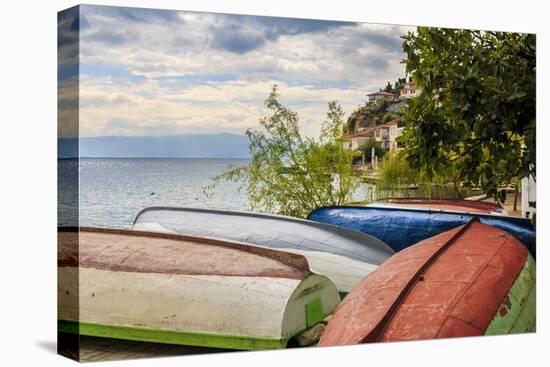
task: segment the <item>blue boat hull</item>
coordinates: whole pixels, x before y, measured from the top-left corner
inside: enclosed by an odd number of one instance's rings
[[[310,213],[307,219],[322,223],[337,225],[366,233],[381,240],[390,246],[394,251],[399,251],[420,241],[461,225],[465,224],[474,217],[479,217],[481,222],[509,232],[517,238],[528,248],[532,255],[536,258],[536,235],[535,230],[529,219],[489,215],[478,215],[425,210],[344,206],[330,206],[319,208]]]

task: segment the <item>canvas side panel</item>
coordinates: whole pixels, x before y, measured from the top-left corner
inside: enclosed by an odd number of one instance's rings
[[[71,236],[58,237],[70,242],[71,246],[78,246],[79,208],[79,176],[78,172],[79,158],[79,37],[80,22],[79,7],[77,6],[58,12],[58,31],[57,29],[58,61],[57,71],[58,89],[58,136],[57,149],[58,183],[58,227],[70,227],[74,229]],[[62,333],[58,331],[58,353],[72,359],[79,360],[79,335]],[[72,291],[64,295],[70,302],[74,310],[78,313],[79,308],[78,303],[79,298],[78,289],[78,272],[73,273],[58,273],[58,284],[73,284]],[[62,245],[58,242],[58,248]],[[60,274],[65,278],[59,278]]]

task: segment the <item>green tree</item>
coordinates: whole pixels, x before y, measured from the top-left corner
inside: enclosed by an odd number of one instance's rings
[[[280,102],[276,84],[265,102],[268,112],[267,116],[260,119],[260,130],[249,130],[245,133],[249,139],[249,148],[252,158],[250,163],[243,167],[232,167],[227,171],[213,178],[211,184],[205,188],[205,195],[211,195],[215,187],[222,181],[238,181],[241,189],[246,189],[252,210],[300,217],[304,217],[315,208],[325,205],[339,205],[348,202],[360,182],[354,174],[352,164],[352,152],[344,148],[343,136],[345,128],[344,113],[337,101],[329,102],[329,110],[318,140],[302,137],[299,130],[299,119],[297,113],[286,108]]]
[[[390,112],[388,112],[384,114],[382,120],[383,123],[386,123],[393,120],[397,119],[399,116],[398,114]]]
[[[345,114],[341,106],[335,101],[330,101],[328,105],[329,109],[327,113],[327,118],[322,125],[320,139],[322,143],[328,144],[339,141],[342,141],[345,130],[345,124],[343,119]]]
[[[383,91],[389,93],[393,93],[393,88],[390,82],[389,81]]]
[[[387,100],[383,99],[380,99],[373,104],[375,105],[370,106],[370,112],[376,114],[383,113],[387,108],[389,104]]]
[[[394,93],[399,96],[400,93],[403,87],[406,82],[406,78],[398,78],[398,79],[394,84]]]
[[[451,165],[429,176],[424,169],[418,169],[411,167],[408,161],[407,151],[395,151],[385,154],[380,164],[378,180],[376,186],[376,191],[377,199],[396,197],[407,197],[413,193],[417,197],[444,199],[442,198],[462,198],[462,194],[460,190],[460,181],[456,167]],[[416,189],[411,192],[411,188]]]
[[[357,128],[361,123],[365,116],[369,114],[371,106],[365,102],[356,108],[350,115],[346,123],[345,129],[347,133],[351,133],[355,132]]]
[[[381,143],[377,141],[373,138],[369,138],[360,148],[360,149],[362,153],[365,157],[365,161],[369,161],[370,163],[372,152],[373,147],[375,151],[375,155],[379,158],[381,158],[384,156],[385,152],[381,145]]]
[[[515,179],[532,175],[536,177],[535,147],[536,63],[536,39],[534,34],[507,33],[418,27],[417,32],[411,32],[404,36],[403,48],[406,53],[406,69],[422,92],[418,98],[412,100],[406,113],[406,127],[401,139],[407,151],[409,162],[414,167],[423,169],[429,177],[443,168],[453,164],[465,185],[479,186],[488,194],[502,201],[505,197],[503,186],[511,184]]]

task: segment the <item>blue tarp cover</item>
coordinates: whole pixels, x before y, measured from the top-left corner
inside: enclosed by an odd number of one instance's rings
[[[319,208],[310,213],[307,219],[322,223],[336,225],[366,233],[381,240],[397,251],[401,250],[418,242],[464,224],[474,217],[479,217],[481,222],[509,232],[525,244],[534,257],[536,257],[536,235],[535,230],[530,220],[522,218],[492,215],[477,215],[469,213],[459,213],[412,209],[381,208],[352,206],[330,206]]]

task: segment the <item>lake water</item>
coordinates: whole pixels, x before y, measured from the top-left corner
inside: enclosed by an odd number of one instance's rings
[[[236,210],[245,210],[249,207],[246,194],[238,191],[237,183],[223,182],[216,189],[211,197],[204,197],[203,188],[211,182],[210,178],[220,174],[231,166],[245,166],[249,160],[245,159],[94,159],[81,159],[79,168],[80,180],[79,200],[80,226],[93,226],[117,228],[130,228],[136,215],[141,209],[151,206],[184,206]],[[61,172],[75,172],[76,160],[59,160]],[[59,195],[60,208],[70,206],[71,195]],[[61,215],[60,226],[64,221]]]
[[[203,193],[204,187],[211,183],[211,178],[225,171],[231,166],[242,166],[248,163],[247,159],[109,159],[80,159],[79,173],[80,177],[79,206],[80,225],[117,228],[130,228],[136,215],[141,209],[152,206],[199,207],[204,208],[234,210],[249,210],[249,203],[245,192],[239,192],[237,183],[223,181],[215,190],[211,197],[206,197]],[[75,202],[76,194],[72,196],[63,191],[58,198],[61,212],[64,206],[76,208]],[[76,160],[59,160],[61,172],[71,173],[76,176]],[[59,216],[59,226],[70,222],[70,218],[64,218],[63,213]],[[67,216],[74,215],[76,211],[66,210]],[[361,198],[363,190],[359,190],[354,196]],[[77,182],[74,177],[71,182]]]

